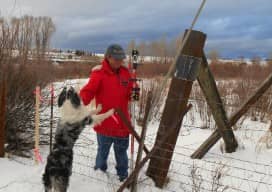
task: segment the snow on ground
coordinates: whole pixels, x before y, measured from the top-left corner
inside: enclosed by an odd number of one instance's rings
[[[178,138],[168,176],[170,179],[168,184],[162,189],[156,188],[151,180],[144,174],[148,164],[141,171],[139,177],[138,191],[187,191],[211,191],[215,192],[220,191],[228,191],[232,192],[236,191],[249,192],[272,192],[272,167],[271,162],[272,150],[264,147],[260,148],[256,147],[261,136],[265,134],[268,129],[269,124],[253,121],[249,119],[244,120],[242,126],[235,133],[240,145],[237,152],[229,154],[223,152],[222,141],[217,143],[202,160],[193,160],[189,157],[211,134],[212,130],[199,128],[204,123],[200,121],[199,115],[195,114],[192,109],[190,113],[185,116],[182,128]],[[116,176],[114,155],[112,149],[109,157],[107,174],[93,170],[97,146],[95,133],[91,127],[86,127],[76,144],[74,151],[73,175],[71,176],[69,192],[77,192],[94,191],[99,192],[116,191],[121,184]],[[41,146],[41,153],[44,163],[36,165],[33,159],[27,159],[15,157],[0,159],[0,192],[42,192],[43,188],[41,180],[46,158],[48,154],[48,146]],[[146,140],[146,144],[150,150],[153,145],[159,123],[160,122],[156,121],[149,124]],[[64,85],[82,86],[87,80],[75,80],[55,83],[55,90],[59,92]],[[48,117],[49,110],[45,110],[41,117]],[[137,144],[134,149],[137,149]],[[135,153],[134,158],[137,158]],[[57,109],[55,113],[57,116]]]

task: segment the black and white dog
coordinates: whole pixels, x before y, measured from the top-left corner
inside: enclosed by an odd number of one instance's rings
[[[59,96],[58,101],[58,106],[60,110],[60,121],[57,128],[55,139],[52,152],[48,155],[47,162],[43,176],[43,181],[45,189],[45,192],[66,192],[69,184],[69,178],[72,172],[73,154],[73,147],[75,143],[83,129],[86,125],[95,124],[99,124],[105,119],[109,117],[114,113],[113,108],[105,113],[97,115],[101,110],[103,108],[99,105],[96,110],[92,111],[88,110],[88,107],[83,106],[79,96],[72,86],[69,90],[65,87]]]

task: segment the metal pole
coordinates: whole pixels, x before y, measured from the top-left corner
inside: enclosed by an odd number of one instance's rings
[[[40,100],[40,87],[38,86],[37,85],[35,93],[36,98],[35,98],[36,103],[35,108],[35,150],[34,148],[35,152],[35,161],[37,165],[39,161],[38,157],[39,147],[39,124],[40,118],[39,114]]]
[[[138,62],[138,58],[139,54],[138,50],[134,49],[132,51],[132,58],[131,75],[131,80],[129,81],[132,81],[132,92],[137,91],[138,87],[137,86],[137,79],[138,81],[136,74],[136,70],[139,64]],[[136,101],[138,100],[133,100],[132,103],[131,109],[132,120],[132,124],[135,128],[136,126]],[[130,166],[131,172],[134,168],[134,137],[132,133],[131,138],[131,157]]]
[[[131,135],[131,151],[130,149],[131,155],[130,168],[131,172],[133,171],[134,167],[134,137],[132,133]],[[133,102],[132,105],[132,113],[131,111],[132,115],[131,113],[132,117],[132,126],[135,127],[136,123],[134,122],[136,122],[135,118],[136,120],[135,115],[135,102]]]
[[[51,96],[50,103],[51,107],[50,122],[50,154],[52,150],[52,141],[53,133],[52,135],[53,123],[53,113],[54,97],[54,91],[53,82],[51,85]]]
[[[0,91],[1,89],[0,102],[0,109],[1,113],[0,118],[0,157],[4,157],[5,155],[5,134],[6,116],[6,85],[5,78],[3,78],[1,84]]]
[[[201,12],[203,9],[206,2],[206,0],[203,0],[192,22],[190,27],[187,31],[177,51],[178,54],[175,56],[174,61],[171,65],[163,81],[156,91],[155,97],[153,103],[156,104],[152,106],[154,106],[157,104],[160,99],[162,92],[166,85],[168,80],[171,76],[175,69],[179,59],[179,53],[183,52],[183,50],[185,47],[192,31],[199,17]],[[150,121],[152,116],[151,117],[151,113],[150,113],[148,117],[148,121]],[[151,108],[151,112],[153,111],[153,108]]]

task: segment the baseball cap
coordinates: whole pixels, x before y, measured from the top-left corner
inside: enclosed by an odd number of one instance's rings
[[[111,45],[107,48],[106,53],[105,55],[108,56],[110,56],[116,59],[125,59],[126,57],[126,55],[123,49],[120,45],[116,44],[113,44]]]

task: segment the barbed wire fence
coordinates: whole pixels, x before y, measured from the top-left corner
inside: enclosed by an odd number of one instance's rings
[[[197,146],[204,141],[197,139],[192,142],[184,143],[183,141],[200,132],[206,135],[211,132],[203,127],[212,129],[214,123],[212,118],[203,116],[199,122],[201,106],[203,111],[208,112],[208,107],[204,98],[198,95],[193,93],[190,98],[189,102],[193,105],[193,109],[186,115],[181,131],[178,137],[178,142],[175,146],[174,154],[168,174],[169,181],[163,189],[157,189],[149,178],[145,175],[146,165],[139,174],[138,185],[139,191],[151,191],[155,190],[164,191],[210,191],[215,192],[222,191],[272,191],[272,169],[271,161],[256,159],[256,161],[251,161],[237,156],[224,153],[217,150],[213,150],[208,152],[205,158],[198,160],[191,159],[190,155],[195,151]],[[116,176],[115,165],[115,158],[111,152],[108,161],[108,168],[106,177],[100,176],[93,169],[97,151],[96,135],[91,126],[86,128],[80,136],[74,148],[74,156],[73,173],[87,178],[94,183],[106,185],[108,191],[116,191],[121,184]],[[41,117],[40,136],[40,143],[43,147],[48,148],[50,137],[49,131],[50,117],[50,88],[46,87],[42,92],[42,102],[40,110]],[[235,130],[235,135],[243,139],[248,138],[245,134],[254,134],[256,138],[250,138],[256,146],[259,139],[256,139],[268,131],[267,124],[262,123],[262,127],[255,128],[249,127],[243,124],[244,119],[241,124],[239,129]],[[163,100],[162,98],[161,105],[156,108],[157,112],[153,119],[152,128],[149,128],[145,140],[145,145],[151,149],[154,144],[157,131],[156,127],[161,115],[160,111],[163,107]],[[54,109],[57,109],[56,102],[57,96],[64,86],[71,86],[75,87],[80,86],[81,82],[75,80],[55,83],[54,88],[55,93],[54,104]],[[59,116],[57,110],[54,110],[53,128],[55,132]],[[224,105],[227,111],[239,106],[227,101]],[[259,110],[263,108],[262,104],[256,103],[251,110]],[[41,150],[41,155],[45,161],[49,150]],[[261,98],[271,98],[271,88]],[[267,121],[270,122],[270,109],[266,114]],[[140,131],[139,125],[135,131]],[[161,170],[161,167],[155,167],[155,169]],[[14,159],[20,162],[24,162],[22,160]],[[214,147],[219,148],[218,144]],[[149,83],[146,83],[147,87],[148,88]],[[250,116],[252,113],[246,113]],[[207,113],[206,115],[212,115]]]

